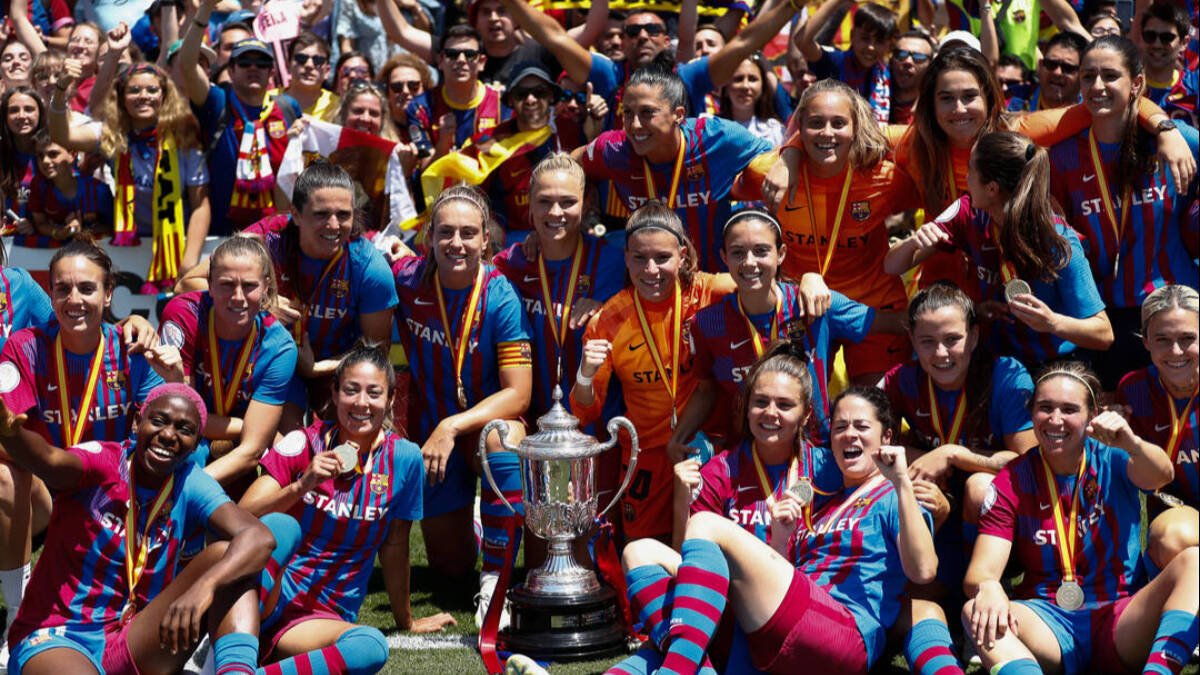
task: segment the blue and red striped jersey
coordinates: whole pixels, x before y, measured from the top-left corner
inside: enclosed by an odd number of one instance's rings
[[[1171,453],[1175,472],[1174,480],[1162,490],[1179,498],[1194,508],[1200,507],[1200,403],[1194,395],[1191,399],[1172,399],[1162,385],[1157,367],[1153,365],[1128,373],[1120,382],[1117,389],[1117,401],[1128,408],[1130,426],[1137,435]],[[1171,447],[1172,415],[1168,406],[1173,406],[1177,416],[1187,411],[1176,449]]]
[[[57,491],[43,555],[39,558],[9,634],[10,644],[15,645],[35,629],[68,624],[111,624],[114,628],[130,596],[125,566],[126,552],[125,519],[129,502],[129,443],[90,441],[65,450],[82,460],[83,469],[79,484],[72,489]],[[204,528],[215,510],[230,501],[218,483],[192,462],[182,461],[176,469],[172,495],[150,528],[148,562],[137,586],[137,605],[143,607],[163,590],[175,576],[185,533]],[[146,520],[158,490],[138,487],[135,491],[138,502],[138,533],[146,532]]]
[[[1129,455],[1124,451],[1088,438],[1084,448],[1087,464],[1077,508],[1077,536],[1074,573],[1085,594],[1085,607],[1092,607],[1130,595],[1140,556],[1140,490],[1130,480],[1127,470]],[[1053,601],[1063,577],[1059,555],[1059,543],[1053,516],[1053,500],[1059,500],[1064,519],[1068,518],[1077,481],[1075,475],[1054,476],[1056,494],[1048,494],[1039,447],[1011,462],[996,475],[981,508],[979,532],[1013,542],[1015,559],[1026,570],[1022,581],[1013,589],[1013,599],[1039,598]]]
[[[55,318],[48,294],[24,269],[4,266],[0,268],[0,349],[13,332],[50,321]]]
[[[381,445],[372,450],[358,470],[325,481],[303,495],[287,512],[300,523],[303,539],[296,553],[286,566],[283,582],[300,589],[300,593],[287,593],[309,608],[318,608],[335,613],[349,622],[355,621],[365,595],[375,556],[386,538],[393,520],[417,521],[423,517],[423,488],[425,473],[420,448],[395,433],[387,432]],[[337,444],[331,440],[337,429],[334,422],[317,421],[305,429],[291,432],[262,458],[264,472],[282,486],[288,486],[302,475],[316,455]]]

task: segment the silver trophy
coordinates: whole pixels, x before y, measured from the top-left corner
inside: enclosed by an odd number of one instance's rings
[[[520,456],[526,524],[535,535],[549,542],[546,562],[528,573],[525,583],[510,590],[511,626],[499,634],[500,647],[537,658],[555,661],[592,658],[625,648],[625,638],[613,589],[602,585],[592,570],[578,564],[573,556],[572,541],[590,531],[596,518],[605,514],[626,490],[634,473],[639,450],[636,430],[625,417],[615,417],[606,424],[611,439],[604,444],[578,430],[578,419],[563,409],[560,390],[555,387],[552,408],[538,420],[539,432],[526,437],[517,448],[507,443],[508,424],[502,420],[489,421],[480,434],[479,454],[484,476],[494,492],[504,499],[491,473],[485,445],[489,432],[497,431],[504,449]],[[617,431],[624,427],[631,439],[631,454],[624,479],[608,505],[598,510],[595,479],[598,456],[617,444]]]

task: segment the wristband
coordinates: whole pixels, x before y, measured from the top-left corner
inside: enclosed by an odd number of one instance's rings
[[[575,384],[584,386],[591,387],[593,382],[593,377],[585,376],[582,372],[582,362],[579,369],[577,372]]]

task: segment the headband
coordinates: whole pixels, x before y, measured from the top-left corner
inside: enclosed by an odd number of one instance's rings
[[[651,221],[644,223],[637,223],[634,227],[626,229],[626,240],[631,236],[643,230],[659,230],[669,233],[674,236],[681,247],[687,247],[688,245],[681,233],[673,229],[662,223]]]
[[[200,395],[188,385],[181,383],[164,383],[153,388],[146,397],[141,408],[145,410],[152,402],[162,397],[177,396],[185,399],[192,403],[197,409],[199,418],[199,433],[205,428],[207,421],[207,407]]]
[[[729,228],[741,220],[755,218],[767,222],[776,232],[782,238],[783,235],[781,225],[777,219],[771,214],[765,210],[754,208],[748,208],[737,212],[727,220],[722,230],[722,233],[727,232]]]
[[[1088,391],[1090,398],[1090,403],[1093,407],[1099,403],[1097,396],[1091,385],[1080,374],[1065,370],[1052,370],[1040,376],[1035,384],[1035,387],[1051,377],[1062,376],[1070,378],[1082,384]]]

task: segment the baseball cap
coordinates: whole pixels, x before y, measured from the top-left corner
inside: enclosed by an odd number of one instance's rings
[[[231,60],[235,60],[243,55],[253,53],[260,53],[274,60],[274,54],[269,45],[262,41],[255,38],[247,38],[234,44],[230,56]]]
[[[948,32],[939,43],[939,49],[947,48],[957,42],[981,52],[982,50],[980,40],[970,32],[962,30]]]

